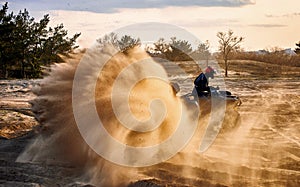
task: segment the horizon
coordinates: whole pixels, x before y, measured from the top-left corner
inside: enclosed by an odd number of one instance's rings
[[[210,51],[217,51],[218,45],[217,32],[226,32],[230,29],[238,36],[246,37],[240,47],[247,51],[254,51],[278,47],[284,49],[291,48],[293,51],[300,40],[297,30],[300,30],[300,12],[298,8],[300,5],[300,1],[296,0],[291,0],[283,2],[268,0],[211,0],[189,1],[168,1],[154,0],[132,1],[126,0],[121,3],[117,0],[109,1],[107,0],[99,2],[93,1],[87,3],[82,0],[73,0],[73,2],[49,1],[38,2],[33,0],[29,0],[25,2],[20,0],[13,0],[8,1],[9,11],[17,12],[26,8],[29,12],[31,16],[37,20],[41,19],[43,15],[50,14],[50,26],[55,26],[63,22],[70,35],[81,32],[77,42],[81,48],[89,48],[97,39],[106,34],[128,25],[147,22],[157,22],[175,25],[186,30],[198,38],[202,42],[208,40],[211,46]],[[6,1],[1,1],[2,6]],[[162,36],[156,36],[158,40]]]

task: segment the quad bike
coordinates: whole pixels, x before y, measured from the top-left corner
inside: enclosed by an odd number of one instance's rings
[[[210,91],[203,91],[199,93],[198,91],[198,94],[195,88],[194,89],[192,92],[182,96],[185,99],[189,101],[206,102],[212,99],[212,98],[218,100],[218,99],[225,100],[227,105],[228,104],[235,106],[240,106],[242,103],[241,99],[237,96],[231,94],[231,92],[227,91],[219,90],[219,88],[217,87],[210,87]]]

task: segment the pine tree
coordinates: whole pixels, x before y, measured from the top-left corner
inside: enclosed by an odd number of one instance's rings
[[[175,37],[171,37],[170,40],[171,38],[170,42],[165,41],[163,38],[161,38],[155,43],[154,44],[154,51],[159,54],[163,54],[163,58],[165,58],[171,61],[177,61],[192,60],[190,56],[189,55],[191,54],[192,50],[191,44],[188,41],[184,40],[179,40]]]
[[[7,14],[8,7],[8,3],[5,3],[0,11],[0,59],[1,71],[0,76],[6,78],[8,78],[8,69],[9,63],[13,61],[14,53],[12,44],[13,40],[13,36],[12,34],[15,27],[13,20],[14,17],[12,13],[11,14]]]
[[[16,15],[12,13],[8,14],[8,3],[5,3],[0,11],[0,59],[1,69],[0,76],[4,78],[12,77],[23,78],[27,77],[28,78],[40,77],[41,73],[41,66],[48,65],[54,62],[63,62],[61,55],[66,55],[76,48],[76,41],[80,34],[76,34],[70,38],[68,36],[68,32],[64,28],[63,23],[53,28],[48,28],[48,24],[50,20],[49,15],[45,15],[39,22],[36,22],[33,17],[30,16],[28,11],[25,9]]]
[[[125,51],[136,46],[142,45],[141,44],[141,42],[139,38],[137,39],[134,38],[128,35],[124,35],[119,41],[118,39],[118,44],[119,50],[124,51]]]

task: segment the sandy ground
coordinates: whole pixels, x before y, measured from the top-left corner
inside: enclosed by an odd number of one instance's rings
[[[299,186],[300,182],[300,139],[299,135],[300,115],[300,84],[299,80],[288,79],[254,80],[249,79],[242,82],[235,79],[227,80],[228,88],[241,97],[243,104],[238,108],[241,119],[240,126],[232,132],[220,134],[212,146],[203,154],[192,154],[186,157],[186,163],[183,165],[176,165],[180,159],[180,154],[176,156],[168,162],[157,166],[156,170],[148,171],[149,176],[155,176],[159,184],[165,184],[183,186],[286,186]],[[181,172],[184,175],[177,175]]]
[[[72,186],[84,186],[84,184],[76,183],[76,176],[71,175],[74,168],[63,163],[61,165],[55,164],[44,164],[22,163],[16,162],[17,157],[23,152],[26,147],[37,135],[36,128],[39,128],[39,125],[31,111],[31,106],[30,101],[37,97],[32,93],[32,89],[36,88],[40,84],[40,80],[0,80],[0,158],[0,186],[65,186],[69,185]]]
[[[33,129],[31,128],[37,125],[37,123],[35,120],[31,111],[31,106],[29,102],[35,97],[31,90],[34,86],[38,85],[39,81],[37,80],[2,80],[0,83],[0,116],[1,114],[0,123],[0,136],[9,139],[18,137]]]
[[[132,186],[296,186],[300,186],[300,74],[300,68],[281,68],[267,65],[263,63],[246,61],[241,63],[233,62],[229,73],[230,77],[226,79],[227,89],[242,99],[243,103],[238,109],[240,116],[239,126],[232,131],[219,135],[210,149],[203,154],[197,153],[197,149],[193,152],[181,152],[167,162],[139,171],[145,176],[145,180],[133,181]],[[39,127],[30,110],[29,101],[35,97],[30,90],[39,84],[40,80],[1,80],[0,85],[0,186],[86,186],[77,180],[73,173],[74,168],[64,163],[60,165],[23,163],[14,162],[18,156],[29,142],[36,136],[35,128]],[[185,162],[181,163],[184,155]]]

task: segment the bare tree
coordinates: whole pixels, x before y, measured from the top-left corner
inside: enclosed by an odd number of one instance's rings
[[[105,45],[109,45],[108,44],[113,46],[118,49],[118,37],[116,33],[112,32],[110,33],[105,35],[101,38],[97,39],[97,43],[99,48],[102,49]]]
[[[217,36],[219,39],[219,50],[224,61],[225,65],[225,77],[229,76],[228,75],[228,69],[229,61],[228,63],[230,53],[235,50],[237,50],[240,46],[239,44],[245,39],[242,37],[234,36],[234,34],[232,30],[228,30],[228,32],[219,32],[218,31]]]

